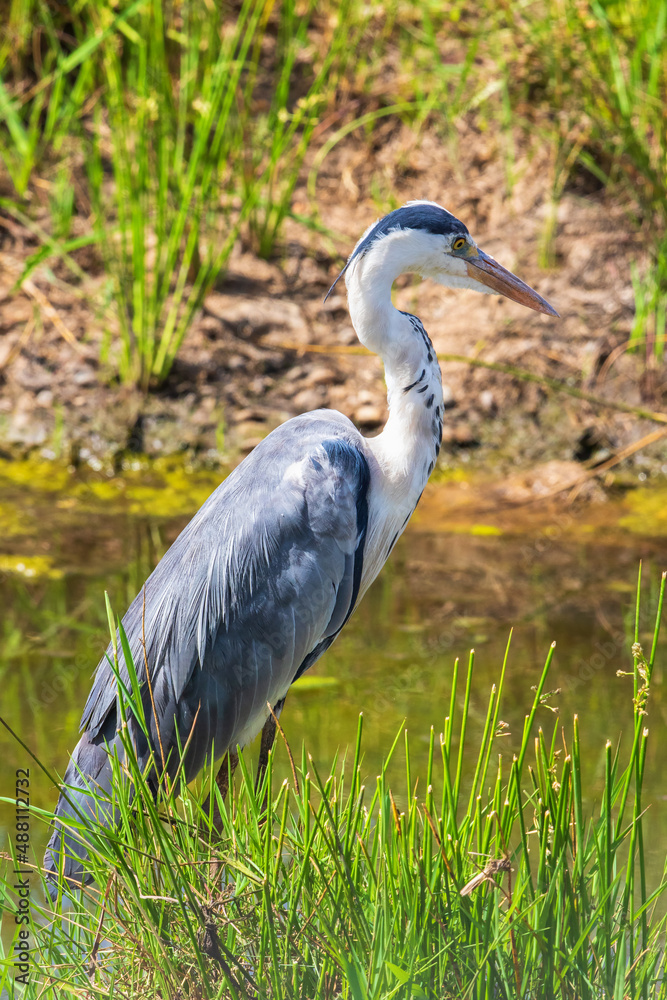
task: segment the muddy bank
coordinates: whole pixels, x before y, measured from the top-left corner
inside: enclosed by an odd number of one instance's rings
[[[196,464],[234,462],[278,423],[299,412],[326,405],[345,411],[367,434],[378,430],[387,416],[381,365],[375,357],[309,352],[308,345],[337,349],[356,345],[343,289],[323,304],[323,296],[362,230],[380,214],[413,197],[437,199],[465,222],[481,246],[539,290],[561,312],[560,321],[531,313],[504,299],[450,291],[404,276],[397,284],[395,304],[420,315],[438,351],[510,364],[629,405],[646,404],[647,390],[642,360],[624,350],[634,318],[630,260],[642,258],[641,240],[628,223],[625,207],[576,177],[558,205],[552,269],[537,266],[552,207],[547,197],[550,163],[541,148],[528,140],[518,153],[514,185],[509,192],[493,137],[462,131],[453,164],[443,141],[428,133],[417,140],[405,126],[393,123],[377,129],[371,144],[353,135],[332,152],[318,176],[318,218],[337,235],[336,245],[288,219],[281,258],[264,262],[242,241],[186,339],[166,384],[147,395],[117,384],[101,362],[108,331],[102,308],[106,278],[94,247],[74,253],[86,276],[75,288],[63,265],[53,260],[33,274],[31,288],[14,292],[16,277],[37,244],[30,231],[0,216],[0,450],[7,457],[39,456],[116,472],[136,454],[158,457],[183,452]],[[445,468],[463,462],[507,469],[548,461],[602,461],[654,428],[648,423],[497,372],[443,362],[447,409],[442,463]],[[660,442],[631,458],[633,473],[667,470],[667,448]],[[653,372],[648,405],[659,410],[664,404],[664,372]],[[304,185],[294,193],[294,214],[305,214],[313,208]],[[48,207],[36,211],[37,221],[46,225]],[[387,196],[378,200],[378,183]]]

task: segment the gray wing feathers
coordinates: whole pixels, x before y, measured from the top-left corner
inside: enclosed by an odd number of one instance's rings
[[[122,620],[140,679],[146,685],[141,617],[146,636],[146,654],[162,741],[173,745],[177,729],[184,743],[198,710],[197,725],[189,755],[192,773],[199,769],[214,739],[216,757],[242,737],[249,738],[256,718],[264,722],[267,700],[274,704],[282,698],[302,665],[324,639],[334,636],[348,616],[356,599],[364,534],[368,467],[360,446],[361,438],[351,424],[322,411],[289,421],[266,438],[211,496],[165,555],[145,585],[145,611],[142,591]],[[95,738],[116,705],[116,680],[105,656],[98,667],[94,684],[83,714],[82,726]],[[127,676],[125,665],[120,662],[121,675]]]

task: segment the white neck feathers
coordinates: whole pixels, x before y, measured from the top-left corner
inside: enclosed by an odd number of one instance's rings
[[[391,288],[394,281],[406,268],[400,240],[390,234],[363,256],[353,262],[346,275],[350,314],[360,342],[380,356],[384,364],[388,394],[389,420],[379,437],[368,440],[368,445],[378,461],[386,484],[392,491],[394,502],[401,500],[413,509],[435,464],[442,434],[443,402],[440,368],[431,343],[419,319],[396,310],[391,301]]]

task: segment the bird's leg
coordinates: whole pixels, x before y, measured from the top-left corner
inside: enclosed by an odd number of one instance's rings
[[[256,790],[260,787],[268,764],[268,757],[273,745],[277,728],[277,718],[283,707],[285,698],[274,707],[262,730],[258,766],[255,785]],[[216,784],[224,801],[228,793],[231,779],[239,762],[237,748],[228,750],[223,757],[216,776]],[[222,832],[222,820],[216,801],[213,806],[212,823],[218,833]],[[206,815],[210,810],[210,795],[203,806],[203,810]]]
[[[277,720],[284,705],[285,698],[275,705],[265,723],[261,735],[260,750],[256,778],[255,787],[256,791],[260,786],[267,768],[269,754],[273,746],[277,729]]]
[[[229,791],[229,785],[239,761],[238,751],[235,747],[226,752],[222,760],[216,776],[216,784],[224,801]],[[222,828],[222,819],[216,800],[213,808],[212,823],[217,832],[221,834]],[[204,814],[210,812],[210,795],[203,807]]]
[[[229,789],[230,782],[239,763],[239,757],[237,747],[227,751],[216,776],[216,784],[220,791],[222,798],[225,799]]]

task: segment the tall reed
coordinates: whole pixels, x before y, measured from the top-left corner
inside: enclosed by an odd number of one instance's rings
[[[89,843],[93,883],[65,905],[66,889],[53,911],[35,899],[31,913],[34,966],[25,997],[350,997],[581,998],[666,997],[664,875],[652,884],[647,868],[642,783],[649,733],[647,721],[665,584],[663,576],[650,651],[635,642],[629,654],[631,739],[603,748],[604,788],[593,813],[580,742],[581,720],[546,730],[543,719],[552,648],[540,673],[515,754],[503,753],[501,714],[504,682],[512,662],[507,654],[490,694],[481,736],[471,743],[471,694],[474,682],[474,654],[464,669],[457,661],[442,734],[431,730],[426,774],[414,773],[407,734],[399,732],[377,777],[364,785],[362,718],[354,746],[324,774],[303,747],[299,765],[280,780],[282,746],[278,745],[259,789],[242,756],[236,786],[227,802],[221,799],[211,767],[196,786],[186,787],[181,773],[165,784],[157,804],[126,736],[123,761],[116,758],[112,806],[121,817],[115,831],[74,825]],[[120,685],[121,705],[143,724],[137,672],[131,669],[129,685]],[[0,983],[13,997],[10,950],[0,972]],[[17,904],[9,872],[2,889],[7,911]],[[221,814],[221,833],[211,827],[214,804]]]

